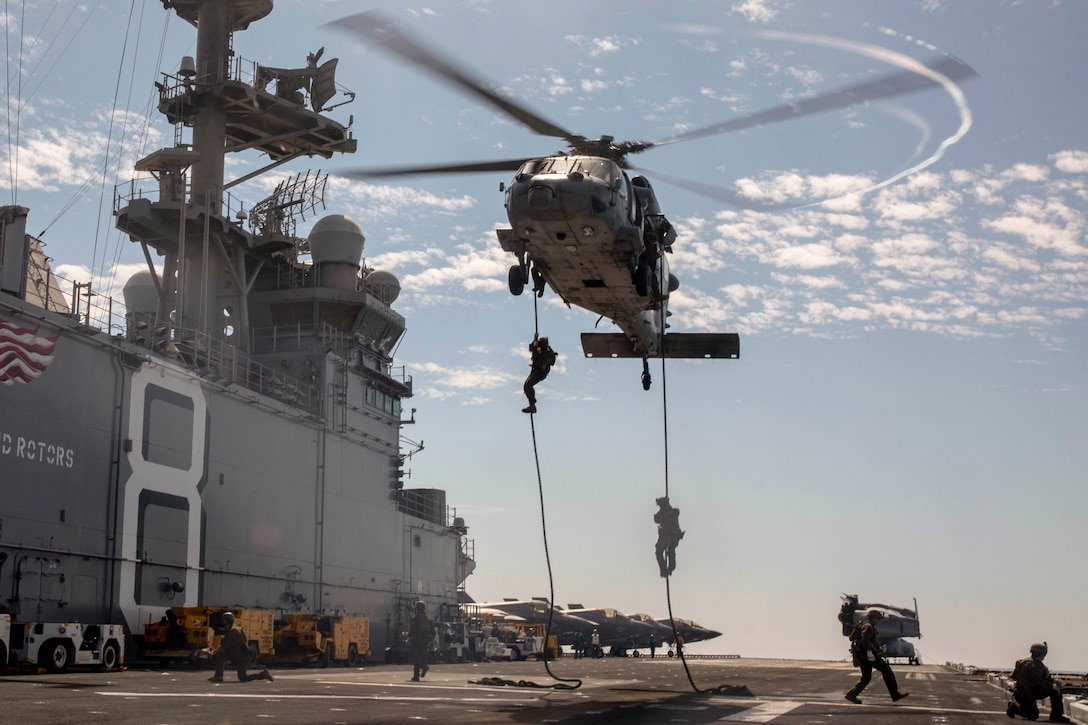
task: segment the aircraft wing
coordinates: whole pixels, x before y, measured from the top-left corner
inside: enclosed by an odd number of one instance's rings
[[[488,608],[480,608],[478,613],[491,615],[495,623],[526,623],[527,621],[524,617],[518,616],[498,609]]]
[[[675,358],[739,359],[739,335],[735,333],[671,333],[665,335],[664,354],[660,357]],[[644,353],[636,349],[628,337],[621,333],[582,333],[581,338],[583,350],[586,357],[643,358]]]
[[[549,625],[548,602],[521,600],[508,601],[485,603],[480,605],[480,611],[487,611],[504,614],[509,622],[518,621],[531,624]],[[568,614],[557,607],[553,607],[551,615],[552,634],[561,634],[580,629],[585,630],[587,634],[592,627],[593,623],[579,617]]]

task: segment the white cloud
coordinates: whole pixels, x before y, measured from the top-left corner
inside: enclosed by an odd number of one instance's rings
[[[1084,200],[1085,180],[1075,175],[1057,182],[1050,180],[1045,165],[1017,164],[1004,169],[988,168],[924,174],[859,198],[849,210],[829,209],[826,204],[775,214],[730,210],[717,213],[713,221],[693,219],[680,230],[687,251],[681,266],[695,271],[693,285],[714,278],[734,281],[704,298],[698,289],[685,288],[683,323],[691,321],[708,329],[777,329],[818,336],[857,334],[858,329],[901,328],[967,337],[1002,335],[1021,329],[1056,347],[1063,342],[1053,331],[1066,321],[1080,319],[1088,305],[1088,250]],[[750,181],[755,195],[778,199],[790,194],[808,195],[818,186],[814,177],[790,171]],[[968,192],[973,186],[987,189],[983,195]],[[1066,168],[1073,168],[1074,155],[1067,155]],[[715,271],[698,275],[699,268]]]
[[[616,53],[627,46],[640,44],[637,39],[627,38],[620,38],[616,36],[608,36],[601,38],[596,37],[590,38],[580,35],[567,35],[565,40],[574,44],[587,52],[592,57],[598,57],[604,55]]]
[[[1049,157],[1054,163],[1055,168],[1063,172],[1073,174],[1081,174],[1088,173],[1088,151],[1078,150],[1066,150],[1054,154]]]
[[[770,0],[740,0],[732,5],[732,11],[741,15],[750,22],[768,23],[773,20],[779,14],[774,2]]]
[[[348,206],[348,214],[360,222],[396,219],[410,213],[417,213],[422,209],[451,213],[461,213],[476,206],[476,199],[469,196],[440,196],[424,189],[400,185],[361,182],[341,177],[329,177],[328,186]]]
[[[777,250],[773,256],[775,263],[782,267],[794,267],[806,269],[811,269],[832,266],[843,263],[844,259],[832,248],[824,244],[809,244]]]
[[[520,377],[493,367],[482,365],[470,367],[446,366],[432,362],[414,362],[410,364],[413,371],[423,374],[433,385],[458,391],[471,390],[494,390],[509,386]]]
[[[1037,248],[1051,249],[1065,255],[1080,256],[1088,254],[1088,247],[1084,243],[1085,220],[1081,213],[1057,199],[1043,199],[1031,196],[1021,196],[1014,205],[1014,212],[983,223],[987,228],[1008,234],[1021,236]]]

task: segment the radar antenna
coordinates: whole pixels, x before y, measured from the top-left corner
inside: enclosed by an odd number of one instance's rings
[[[306,220],[307,214],[313,215],[325,209],[324,193],[329,175],[308,170],[280,182],[269,197],[253,205],[250,211],[249,220],[252,229],[263,238],[296,238],[297,220]],[[305,240],[299,240],[299,252],[307,253]]]

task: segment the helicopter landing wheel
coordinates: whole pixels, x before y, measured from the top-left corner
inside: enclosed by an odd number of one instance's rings
[[[643,389],[648,391],[651,386],[651,378],[647,359],[643,357],[643,369],[641,379]]]
[[[516,296],[520,296],[524,290],[526,282],[526,276],[521,264],[516,264],[511,266],[508,276],[509,289],[512,295]]]

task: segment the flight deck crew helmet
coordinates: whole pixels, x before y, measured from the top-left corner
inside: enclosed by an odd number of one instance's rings
[[[1034,657],[1042,658],[1046,656],[1048,651],[1048,647],[1046,642],[1041,643],[1035,643],[1030,646],[1030,654]]]
[[[415,610],[418,612],[424,612],[426,608],[426,603],[421,600],[417,600],[415,604]]]
[[[232,612],[228,611],[222,614],[222,619],[225,623],[229,625],[234,624],[235,616]]]
[[[875,621],[883,620],[884,615],[881,611],[877,610],[869,610],[867,614],[868,619]]]

